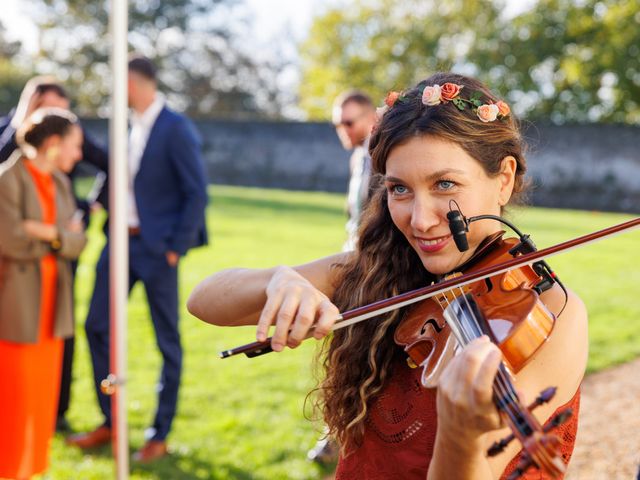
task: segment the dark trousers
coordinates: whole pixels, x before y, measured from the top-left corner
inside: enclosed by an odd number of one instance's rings
[[[177,268],[169,266],[164,254],[157,254],[148,250],[139,236],[131,236],[129,244],[129,293],[137,281],[141,281],[145,288],[158,347],[163,357],[163,364],[158,387],[158,405],[153,426],[152,440],[164,440],[168,434],[176,411],[182,361],[182,352],[178,327],[178,285]],[[93,364],[95,386],[100,407],[105,418],[105,426],[111,426],[111,412],[110,397],[100,392],[100,382],[109,374],[109,256],[107,243],[97,264],[95,286],[85,327]]]
[[[64,339],[62,367],[57,416],[57,418],[64,418],[69,408],[72,378],[72,372],[73,358],[75,346],[75,336]],[[76,272],[78,265],[77,260],[73,260],[71,263],[72,278],[75,285]],[[75,291],[73,291],[74,304],[75,306]],[[75,322],[75,314],[74,316],[74,324]]]
[[[64,339],[64,344],[62,368],[61,380],[57,416],[59,418],[64,417],[69,407],[70,401],[70,396],[72,377],[72,367],[75,342],[75,338],[74,336]]]

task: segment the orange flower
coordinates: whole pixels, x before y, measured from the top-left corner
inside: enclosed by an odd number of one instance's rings
[[[385,104],[389,107],[392,108],[395,103],[396,102],[400,95],[398,92],[394,91],[389,91],[386,96],[385,100]]]
[[[463,87],[463,86],[452,83],[445,83],[441,88],[441,97],[443,101],[450,101],[454,99],[459,95],[460,91]]]
[[[498,101],[495,106],[497,106],[499,111],[499,115],[502,117],[507,117],[510,113],[510,108],[508,104],[506,102],[502,101]]]

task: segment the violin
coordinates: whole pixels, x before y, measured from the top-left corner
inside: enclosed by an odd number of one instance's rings
[[[504,273],[435,296],[418,304],[407,313],[396,329],[394,339],[408,353],[410,366],[423,366],[422,384],[426,387],[435,387],[440,373],[453,355],[456,340],[464,333],[470,336],[488,335],[493,342],[498,345],[510,370],[517,374],[543,344],[550,334],[555,321],[555,315],[540,301],[539,293],[548,290],[555,296],[565,296],[565,289],[555,288],[551,282],[528,264]],[[516,238],[501,239],[501,232],[487,239],[466,264],[466,272],[502,262],[512,257],[511,251],[519,244]],[[444,313],[449,306],[453,310],[465,312],[465,319],[470,315],[483,319],[480,325],[473,325],[473,332],[461,332],[460,328],[471,328],[467,325],[456,327],[455,338],[452,334],[451,325],[447,323]]]
[[[512,440],[519,439],[524,450],[519,463],[508,479],[515,480],[531,467],[539,468],[555,478],[564,472],[565,466],[559,453],[560,440],[549,432],[571,416],[570,409],[559,412],[544,428],[531,413],[533,409],[551,400],[555,393],[555,387],[547,388],[528,406],[523,405],[513,384],[512,374],[521,370],[544,343],[552,331],[556,316],[540,300],[539,294],[548,290],[547,295],[566,295],[566,289],[544,260],[560,253],[640,226],[640,218],[635,219],[540,250],[514,226],[499,217],[484,215],[467,219],[459,212],[449,217],[451,230],[459,250],[464,250],[466,241],[464,233],[472,221],[490,218],[508,224],[521,238],[502,239],[503,231],[487,239],[458,273],[448,275],[440,282],[348,311],[341,314],[331,330],[336,330],[409,305],[413,305],[396,329],[394,340],[407,351],[410,366],[423,368],[421,383],[426,387],[433,387],[458,345],[462,347],[481,335],[487,335],[502,350],[503,358],[493,384],[494,400],[502,416],[513,433],[490,447],[487,454],[493,456],[501,453]],[[270,338],[262,342],[255,342],[221,352],[221,359],[242,353],[252,358],[272,351]]]
[[[408,353],[408,363],[413,368],[422,367],[421,383],[425,388],[435,387],[440,375],[458,348],[483,335],[487,335],[502,351],[503,359],[493,383],[494,401],[507,425],[511,428],[513,434],[491,446],[487,454],[492,457],[503,451],[510,442],[517,438],[523,445],[524,451],[516,468],[509,478],[516,479],[533,465],[555,478],[565,472],[565,466],[562,460],[559,439],[546,430],[530,412],[535,408],[551,400],[556,392],[554,387],[544,390],[531,406],[523,405],[513,384],[512,374],[521,370],[544,343],[552,331],[556,317],[540,299],[539,294],[544,290],[557,297],[566,296],[566,290],[558,285],[559,279],[552,277],[544,267],[539,264],[535,266],[525,265],[465,286],[451,289],[417,304],[409,310],[395,330],[394,341]],[[503,239],[501,232],[484,241],[461,271],[471,271],[502,262],[519,254],[524,244],[516,238]],[[558,413],[549,423],[554,427],[561,424],[571,416],[571,408]]]

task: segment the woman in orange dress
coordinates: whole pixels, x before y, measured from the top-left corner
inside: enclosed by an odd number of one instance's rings
[[[78,257],[86,242],[80,220],[73,219],[75,203],[69,182],[63,172],[69,172],[81,157],[82,132],[74,115],[65,110],[51,108],[36,111],[17,132],[17,140],[23,155],[0,175],[0,387],[0,478],[26,479],[47,469],[49,444],[54,432],[61,367],[63,339],[73,333],[71,260]]]

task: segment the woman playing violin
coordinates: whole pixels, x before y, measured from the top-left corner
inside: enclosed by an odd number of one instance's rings
[[[526,165],[521,136],[510,109],[477,80],[449,73],[438,73],[402,94],[392,93],[371,138],[370,151],[378,182],[363,218],[356,250],[291,268],[282,266],[264,270],[228,269],[206,279],[192,292],[187,308],[205,322],[227,326],[257,324],[257,340],[264,341],[271,326],[275,326],[271,345],[274,351],[297,347],[310,332],[317,340],[327,335],[340,312],[430,284],[464,265],[487,237],[501,230],[498,222],[489,219],[469,225],[468,251],[460,252],[452,239],[446,215],[453,199],[466,215],[498,215],[524,191]],[[512,441],[501,455],[487,457],[488,446],[509,434],[494,403],[492,385],[502,359],[501,351],[484,335],[466,345],[442,371],[435,390],[420,387],[420,369],[413,369],[406,363],[406,353],[394,341],[394,332],[406,312],[406,307],[337,331],[325,342],[324,361],[326,375],[320,386],[322,413],[331,433],[342,446],[337,479],[476,479],[501,478],[513,471],[521,445]],[[572,405],[575,417],[560,429],[562,461],[569,462],[577,425],[578,390],[587,360],[587,316],[581,300],[570,291],[566,297],[556,294],[557,284],[539,297],[551,312],[561,312],[547,341],[516,376],[516,387],[525,401],[532,401],[541,390],[551,385],[558,387],[554,399],[533,412],[541,424],[547,421],[560,406]],[[539,472],[528,478],[548,478]]]

